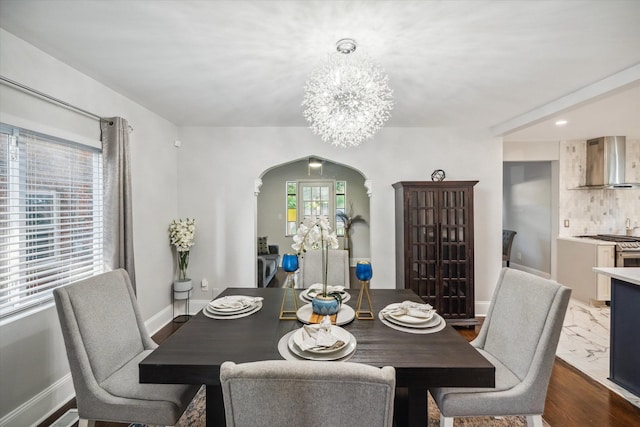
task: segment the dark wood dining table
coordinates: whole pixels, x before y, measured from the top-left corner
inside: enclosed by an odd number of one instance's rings
[[[278,343],[281,337],[303,324],[296,320],[278,320],[284,288],[228,288],[219,296],[236,295],[259,296],[264,297],[262,309],[247,317],[225,320],[212,319],[199,312],[167,339],[139,364],[140,383],[206,384],[206,410],[207,426],[225,426],[224,406],[219,378],[221,364],[227,360],[239,363],[283,359],[278,350]],[[453,386],[460,387],[495,387],[495,368],[449,324],[441,331],[428,334],[413,334],[393,329],[382,323],[376,316],[375,320],[355,320],[342,326],[356,337],[357,347],[349,362],[362,363],[378,367],[393,366],[396,370],[396,386],[408,389],[407,414],[396,414],[398,419],[408,420],[407,425],[425,427],[427,423],[427,391],[429,387]],[[372,289],[370,293],[375,315],[388,304],[408,300],[422,302],[412,290]],[[351,299],[346,303],[354,309],[359,290],[350,289]]]

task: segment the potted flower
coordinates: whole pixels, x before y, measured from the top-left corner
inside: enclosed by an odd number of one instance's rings
[[[293,238],[294,242],[291,247],[299,253],[305,252],[309,249],[318,249],[322,251],[322,293],[315,296],[312,301],[312,308],[315,313],[329,315],[337,313],[340,308],[342,298],[339,292],[327,292],[327,287],[328,251],[329,247],[336,249],[340,246],[335,232],[332,232],[328,218],[324,216],[316,217],[312,216],[305,219],[298,228],[297,233]]]
[[[191,289],[191,279],[187,277],[187,269],[189,261],[189,257],[190,247],[194,245],[195,219],[189,218],[185,219],[178,219],[171,222],[169,230],[170,238],[170,243],[175,247],[178,258],[178,266],[179,274],[178,279],[174,284],[174,291],[187,291]]]

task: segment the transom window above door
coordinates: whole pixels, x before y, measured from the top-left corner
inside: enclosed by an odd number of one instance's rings
[[[340,221],[336,221],[336,211],[344,212],[346,200],[346,181],[322,180],[303,180],[299,181],[286,181],[287,200],[286,215],[287,220],[286,225],[286,236],[295,235],[297,228],[297,224],[301,223],[304,219],[310,216],[326,216],[329,220],[331,225],[336,231],[338,236],[344,236],[344,224]]]

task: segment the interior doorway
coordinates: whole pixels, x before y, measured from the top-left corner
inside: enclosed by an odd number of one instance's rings
[[[557,162],[551,161],[516,161],[503,163],[503,229],[513,230],[517,232],[513,244],[511,252],[510,266],[519,269],[547,278],[555,278],[555,238],[557,234],[557,198],[558,191]]]
[[[277,245],[281,256],[286,253],[293,253],[292,245],[297,223],[304,217],[307,209],[314,214],[327,213],[332,225],[339,235],[340,249],[345,249],[345,235],[342,224],[336,220],[336,211],[342,208],[348,216],[358,216],[362,220],[352,224],[349,231],[350,239],[350,265],[354,266],[359,260],[370,260],[370,240],[369,229],[370,209],[369,198],[365,184],[366,179],[361,172],[348,166],[314,156],[309,156],[322,162],[322,168],[309,168],[309,157],[274,166],[265,171],[260,178],[262,182],[257,199],[257,237],[267,237],[268,245]]]

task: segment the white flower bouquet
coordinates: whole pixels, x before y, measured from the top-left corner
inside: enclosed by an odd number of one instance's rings
[[[175,246],[178,256],[179,280],[187,280],[186,272],[188,265],[190,247],[194,245],[195,229],[195,219],[189,218],[183,219],[173,220],[170,225],[169,232],[171,245]]]
[[[305,219],[302,224],[298,227],[297,233],[293,238],[294,242],[291,247],[299,253],[305,252],[309,249],[322,249],[323,290],[322,296],[327,298],[327,280],[328,258],[327,250],[329,247],[333,249],[338,249],[339,243],[335,231],[332,231],[328,218],[324,216],[312,216]]]
[[[316,217],[312,216],[305,219],[302,224],[298,227],[297,234],[293,237],[294,243],[291,247],[299,253],[306,252],[307,249],[317,249],[325,246],[329,246],[333,249],[337,249],[339,245],[336,233],[332,231],[328,218],[324,216]]]

